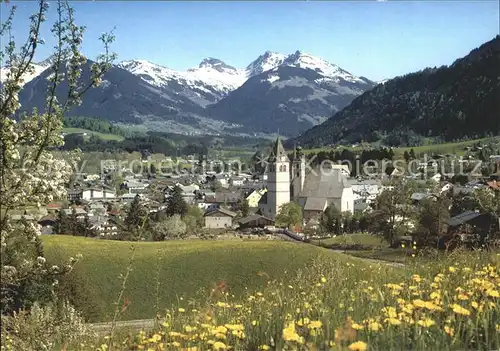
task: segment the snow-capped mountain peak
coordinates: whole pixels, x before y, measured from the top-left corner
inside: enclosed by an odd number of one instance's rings
[[[247,66],[246,70],[248,78],[253,76],[275,68],[281,65],[285,59],[286,55],[279,53],[268,51],[261,55],[255,60]]]
[[[296,51],[296,52],[287,56],[283,63],[283,65],[291,66],[306,69],[310,69],[315,71],[323,75],[328,78],[341,78],[347,81],[355,82],[359,82],[361,80],[359,78],[344,70],[338,66],[327,61],[323,59],[301,51]]]
[[[200,69],[204,68],[209,69],[213,69],[217,71],[222,73],[226,72],[235,74],[238,70],[235,68],[227,64],[221,60],[215,58],[209,57],[210,58],[206,58],[200,63],[198,68]],[[193,70],[195,69],[190,69]]]
[[[49,58],[39,63],[32,63],[32,71],[30,72],[25,73],[22,77],[23,81],[21,85],[22,86],[27,83],[39,76],[42,72],[49,68],[52,64],[52,61],[50,56]],[[0,67],[0,83],[4,82],[7,78],[7,75],[10,70],[9,67]]]

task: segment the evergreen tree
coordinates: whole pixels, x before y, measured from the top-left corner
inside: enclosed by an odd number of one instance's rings
[[[409,155],[411,160],[417,159],[416,158],[416,156],[414,151],[412,147],[412,149],[410,151]]]
[[[129,210],[125,219],[125,225],[128,231],[132,231],[136,230],[141,227],[145,219],[146,214],[144,209],[141,203],[140,204],[140,199],[139,195],[136,195],[130,206]]]
[[[166,211],[167,215],[172,216],[176,214],[183,216],[187,214],[188,210],[188,206],[182,195],[182,190],[179,186],[175,186],[171,193],[169,198],[167,200],[167,207]]]
[[[405,162],[408,163],[410,161],[410,157],[411,157],[408,151],[406,149],[404,152],[403,158],[404,157]]]
[[[61,209],[58,213],[56,221],[54,228],[54,232],[57,234],[69,234],[70,232],[69,223],[69,219],[64,210],[65,209]]]
[[[249,213],[250,209],[248,202],[245,198],[242,198],[238,200],[238,204],[237,205],[242,217],[247,217]]]

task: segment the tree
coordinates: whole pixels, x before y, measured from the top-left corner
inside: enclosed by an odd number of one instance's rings
[[[69,219],[64,210],[65,209],[62,209],[58,211],[58,213],[54,228],[54,232],[58,234],[68,234],[71,232],[70,227]]]
[[[240,212],[242,217],[247,217],[249,213],[250,209],[248,202],[246,199],[246,198],[243,197],[238,200],[237,206]]]
[[[416,156],[414,151],[413,148],[412,148],[409,153],[410,159],[412,160],[416,159]]]
[[[439,239],[446,231],[448,227],[447,223],[450,218],[450,213],[448,209],[451,202],[449,199],[438,196],[436,197],[422,200],[419,210],[416,234],[420,246],[433,246],[438,244]]]
[[[410,155],[408,151],[406,149],[404,152],[403,158],[404,157],[405,162],[408,163],[410,160]]]
[[[115,55],[110,53],[109,46],[114,37],[104,33],[100,38],[105,47],[105,54],[99,56],[91,68],[88,82],[81,82],[82,67],[87,61],[80,51],[84,29],[74,23],[74,12],[67,1],[57,1],[58,18],[52,30],[56,38],[55,52],[50,69],[49,87],[44,112],[40,113],[37,109],[25,114],[21,121],[17,117],[20,111],[19,95],[25,75],[33,72],[34,67],[32,63],[37,49],[44,43],[40,35],[43,23],[48,16],[48,0],[39,0],[36,14],[31,16],[27,41],[17,53],[16,43],[12,35],[12,23],[16,9],[13,5],[10,13],[0,27],[0,37],[6,38],[7,46],[0,53],[0,61],[6,63],[8,71],[0,88],[0,178],[1,288],[1,313],[10,314],[21,308],[29,308],[36,300],[42,304],[51,299],[55,277],[69,271],[76,259],[71,259],[69,265],[59,266],[48,265],[43,256],[43,247],[39,238],[40,228],[35,222],[25,221],[13,223],[10,215],[12,210],[27,205],[40,205],[65,197],[65,185],[69,182],[72,171],[70,162],[54,157],[48,150],[63,146],[64,140],[61,135],[64,115],[69,109],[79,104],[86,91],[100,84],[102,75],[111,67]],[[55,94],[64,79],[67,94],[59,100]]]
[[[164,221],[156,223],[152,226],[153,240],[160,241],[168,239],[178,239],[183,237],[186,233],[187,227],[181,218],[181,215],[175,214]]]
[[[166,211],[167,215],[172,216],[176,214],[183,216],[188,212],[188,206],[182,195],[183,193],[182,189],[176,185],[171,192],[167,200],[167,207]]]
[[[195,206],[189,206],[188,210],[186,215],[182,218],[185,223],[187,227],[187,232],[190,233],[194,233],[195,231],[203,226],[204,218],[204,212],[199,207]]]
[[[136,195],[130,206],[125,219],[125,226],[128,231],[135,231],[141,228],[145,222],[146,216],[146,212],[140,201],[139,195]]]
[[[342,215],[340,211],[334,204],[330,204],[323,213],[320,218],[320,227],[323,232],[328,233],[340,233]]]
[[[276,225],[288,228],[301,224],[302,220],[302,209],[297,203],[293,202],[289,202],[280,206],[278,215],[276,217]]]
[[[413,192],[413,188],[412,184],[400,180],[396,180],[391,183],[390,187],[382,191],[375,200],[374,205],[374,210],[371,216],[373,225],[371,229],[375,234],[381,236],[392,246],[397,238],[408,233],[410,229],[409,224],[413,211],[410,204],[410,199]]]

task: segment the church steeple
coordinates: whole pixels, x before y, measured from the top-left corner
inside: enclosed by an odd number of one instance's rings
[[[270,154],[268,158],[268,162],[290,162],[290,161],[281,141],[280,137],[278,136],[273,146]]]

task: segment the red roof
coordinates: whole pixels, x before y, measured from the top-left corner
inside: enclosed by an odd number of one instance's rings
[[[487,182],[488,186],[493,189],[496,190],[500,190],[500,181],[492,180],[494,181],[491,181]]]
[[[61,209],[62,207],[62,205],[60,204],[54,203],[50,203],[48,204],[47,204],[46,208],[51,209]]]

